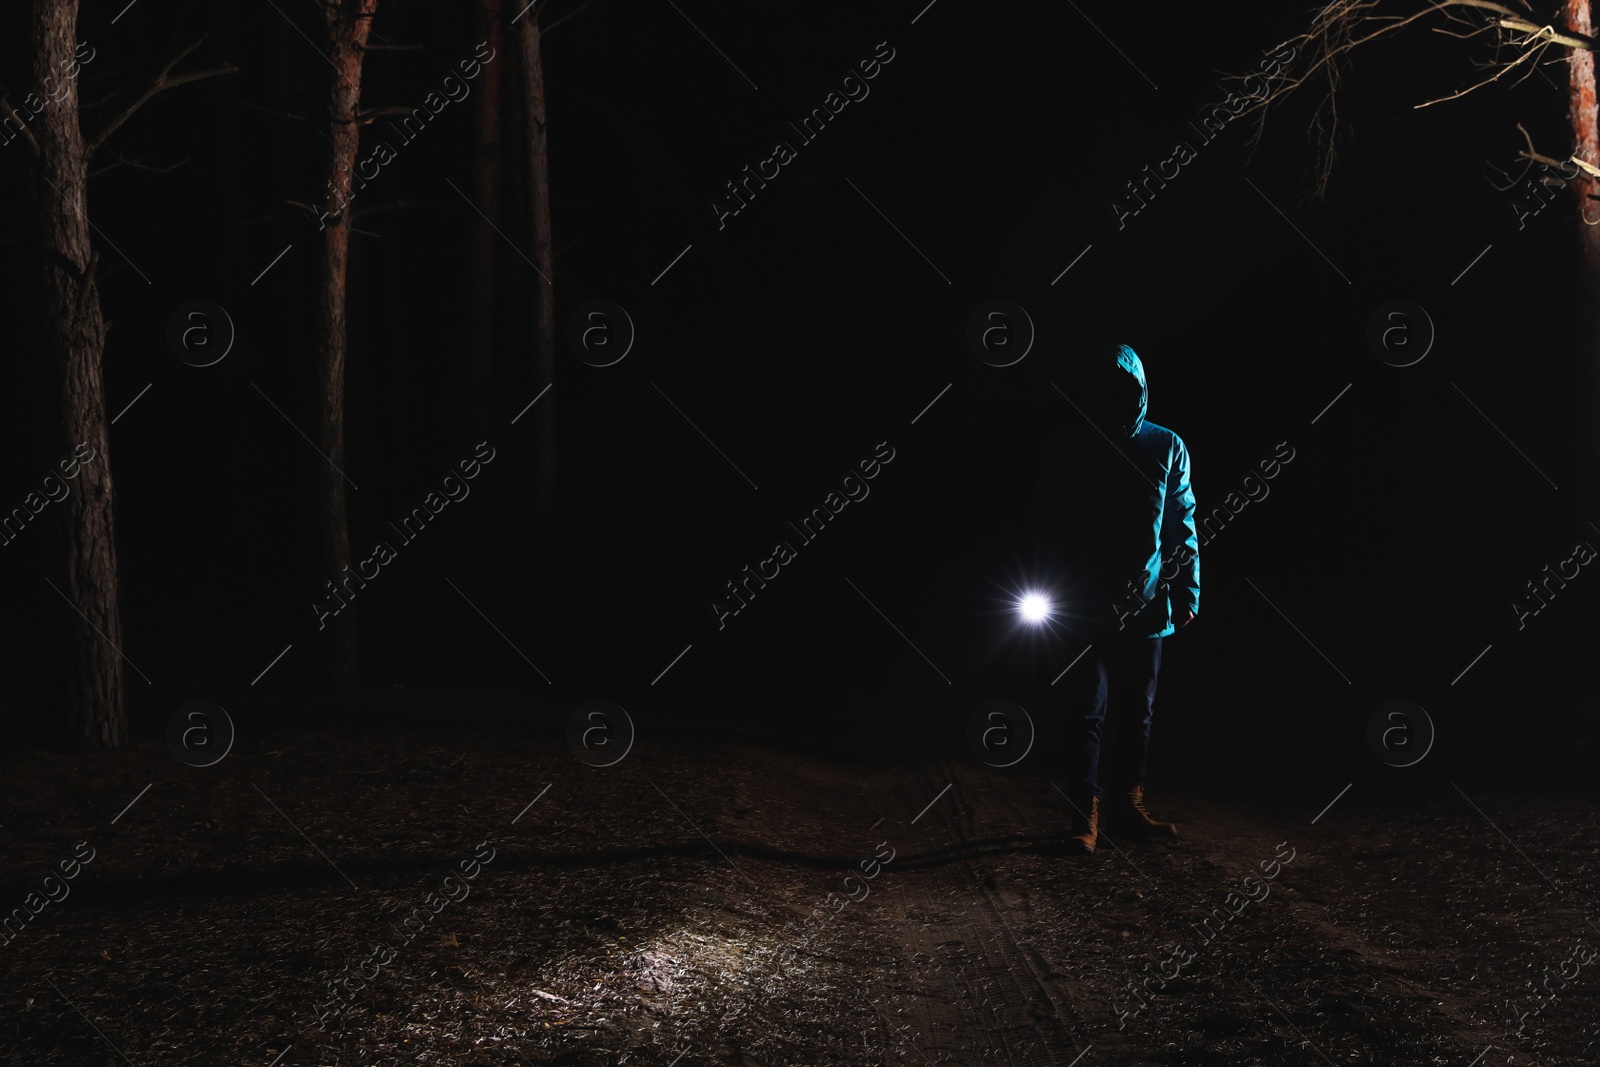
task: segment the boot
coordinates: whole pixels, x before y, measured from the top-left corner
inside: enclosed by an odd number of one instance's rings
[[[1118,833],[1138,839],[1173,838],[1179,836],[1175,823],[1160,821],[1152,817],[1143,804],[1143,785],[1134,785],[1125,792],[1117,794],[1108,812],[1108,826],[1114,827]]]
[[[1069,851],[1081,853],[1093,853],[1097,842],[1100,812],[1100,797],[1094,796],[1082,801],[1075,802],[1071,822],[1071,835],[1066,843]]]

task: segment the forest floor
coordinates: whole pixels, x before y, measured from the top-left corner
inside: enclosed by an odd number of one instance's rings
[[[863,769],[689,731],[639,744],[612,767],[579,763],[553,731],[495,729],[528,712],[492,700],[422,694],[420,718],[355,730],[307,722],[247,733],[215,767],[189,768],[154,738],[112,755],[21,754],[4,763],[0,811],[3,913],[67,892],[0,936],[0,1062],[36,1065],[730,1065],[983,1064],[1014,1065],[1593,1064],[1600,1061],[1597,815],[1592,797],[1438,790],[1399,805],[1356,790],[1305,810],[1267,789],[1228,798],[1178,788],[1152,789],[1151,809],[1181,823],[1177,841],[1142,845],[1106,837],[1091,857],[1062,850],[1070,810],[1057,781],[954,759]],[[415,724],[451,711],[449,734]]]

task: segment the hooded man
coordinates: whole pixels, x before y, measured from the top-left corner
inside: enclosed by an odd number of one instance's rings
[[[1163,639],[1196,618],[1199,601],[1199,558],[1188,450],[1179,435],[1146,419],[1148,391],[1142,362],[1129,345],[1098,345],[1087,353],[1072,401],[1079,413],[1043,443],[1033,504],[1034,529],[1040,564],[1058,590],[1056,615],[1063,627],[1091,645],[1082,676],[1094,688],[1078,701],[1071,721],[1081,730],[1069,795],[1074,808],[1070,844],[1078,851],[1093,852],[1103,816],[1107,828],[1138,837],[1175,837],[1176,825],[1151,818],[1143,802],[1152,709]],[[1109,712],[1116,735],[1111,795],[1105,806],[1099,780],[1101,736]]]

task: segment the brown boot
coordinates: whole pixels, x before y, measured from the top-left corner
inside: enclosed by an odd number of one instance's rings
[[[1160,821],[1152,817],[1143,804],[1143,785],[1134,785],[1127,792],[1117,794],[1113,799],[1108,811],[1107,825],[1121,834],[1139,839],[1174,838],[1178,836],[1177,826],[1173,823]]]
[[[1073,812],[1071,822],[1071,835],[1066,843],[1069,851],[1081,853],[1093,853],[1097,842],[1100,812],[1100,797],[1091,797],[1081,801],[1073,802]]]

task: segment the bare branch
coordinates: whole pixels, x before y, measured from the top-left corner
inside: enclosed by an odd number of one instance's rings
[[[300,201],[285,200],[284,205],[296,208],[303,212],[309,220],[316,221],[320,216],[320,209]]]
[[[356,117],[358,125],[364,126],[368,125],[382,117],[391,117],[412,116],[416,109],[403,106],[387,106],[360,111]]]
[[[297,122],[312,122],[310,118],[297,114],[265,107],[246,100],[238,101],[242,107],[275,117]]]
[[[1382,37],[1389,36],[1427,18],[1437,18],[1462,28],[1433,27],[1436,31],[1464,39],[1499,32],[1510,37],[1502,43],[1517,50],[1516,58],[1481,65],[1496,72],[1459,91],[1415,106],[1420,107],[1458,98],[1478,88],[1502,79],[1507,72],[1516,69],[1522,78],[1533,72],[1549,47],[1596,52],[1597,40],[1556,23],[1540,21],[1527,0],[1514,0],[1516,7],[1490,0],[1418,0],[1417,9],[1408,14],[1379,14],[1376,10],[1385,0],[1334,0],[1308,30],[1284,43],[1310,60],[1292,75],[1286,75],[1277,90],[1255,101],[1240,114],[1262,113],[1252,144],[1259,140],[1264,127],[1267,104],[1325,76],[1328,90],[1311,121],[1311,132],[1320,152],[1313,196],[1325,195],[1336,154],[1335,141],[1339,126],[1338,91],[1342,65],[1354,51]]]
[[[176,65],[199,47],[205,38],[203,34],[178,51],[156,74],[144,91],[86,142],[84,149],[84,158],[90,158],[113,132],[123,124],[141,107],[159,93],[184,84],[226,74],[236,73],[238,68],[228,64],[174,76],[170,73]]]
[[[85,101],[80,98],[79,107],[80,113],[87,110],[103,106],[108,103],[121,93],[122,89],[117,89],[94,101]]]
[[[1535,60],[1546,46],[1541,44],[1535,50],[1524,53],[1509,63],[1502,66],[1492,75],[1454,93],[1414,105],[1418,109],[1442,102],[1458,99],[1475,90],[1498,81],[1501,77],[1515,69],[1526,61]]]
[[[1498,192],[1505,192],[1514,187],[1520,179],[1511,179],[1507,171],[1491,161],[1484,161],[1488,167],[1498,173],[1507,180],[1506,184],[1496,184],[1493,180],[1489,180],[1489,184]]]
[[[157,173],[168,173],[189,162],[192,157],[192,153],[181,160],[169,166],[159,167],[143,163],[115,152],[110,152],[115,162],[96,171],[90,172],[90,177],[112,170],[118,166],[123,165],[137,169]]]
[[[583,2],[575,9],[553,22],[548,26],[540,27],[541,36],[549,34],[556,28],[582,12],[589,6],[590,0],[583,0]]]
[[[552,260],[559,258],[565,252],[573,247],[582,240],[583,235],[580,235],[552,254]]]
[[[1531,136],[1523,125],[1519,121],[1516,128],[1523,134],[1527,149],[1517,154],[1532,161],[1536,156]],[[1493,182],[1489,183],[1498,191],[1504,192],[1518,184],[1525,176],[1531,165],[1531,161],[1514,180],[1512,178],[1506,186],[1494,186]],[[1496,167],[1503,174],[1507,173],[1500,168]]]
[[[31,131],[23,120],[16,113],[4,96],[0,96],[0,113],[15,122],[23,136],[31,148],[35,157],[39,157],[41,152],[40,146]]]
[[[1529,133],[1520,122],[1516,127],[1523,135],[1527,147],[1516,155],[1529,161],[1520,174],[1506,185],[1498,186],[1490,183],[1497,191],[1505,192],[1521,182],[1533,164],[1542,164],[1548,167],[1562,168],[1570,164],[1588,173],[1591,177],[1600,178],[1600,168],[1572,154],[1566,159],[1560,159],[1542,154],[1535,150]],[[1548,186],[1563,187],[1572,175],[1566,175],[1553,178],[1547,175],[1539,180]],[[1589,199],[1600,199],[1591,193]],[[1506,174],[1501,168],[1494,168]]]
[[[1568,161],[1555,161],[1559,164],[1561,162],[1571,162],[1586,172],[1592,177],[1600,178],[1600,168],[1574,155],[1569,157]]]
[[[1596,51],[1596,40],[1567,29],[1550,24],[1539,25],[1524,19],[1513,17],[1504,17],[1498,20],[1499,27],[1510,30],[1519,30],[1529,34],[1529,39],[1541,38],[1549,42],[1581,50]]]

